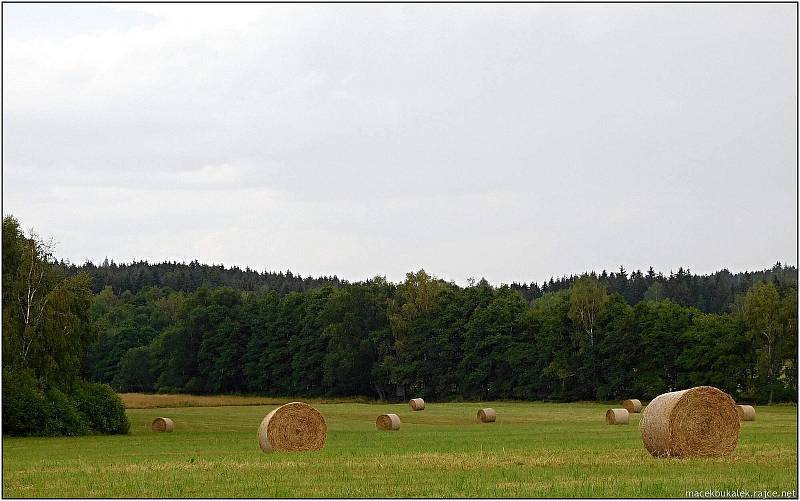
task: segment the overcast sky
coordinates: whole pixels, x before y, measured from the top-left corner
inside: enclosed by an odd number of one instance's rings
[[[402,5],[4,4],[3,212],[57,241],[56,255],[72,261],[188,260],[358,280],[380,274],[395,282],[419,267],[449,281],[485,277],[491,282],[534,281],[587,270],[654,268],[668,273],[682,265],[696,271],[760,269],[779,261],[797,264],[796,4],[553,5]]]

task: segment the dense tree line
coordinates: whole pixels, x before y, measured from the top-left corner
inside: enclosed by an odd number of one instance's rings
[[[361,395],[401,401],[413,395],[436,399],[493,399],[612,400],[630,397],[650,398],[665,391],[707,384],[718,386],[743,401],[758,402],[796,400],[797,391],[797,330],[796,273],[774,273],[734,296],[724,314],[711,313],[664,298],[645,299],[634,304],[591,274],[573,279],[569,288],[543,294],[531,301],[510,286],[493,287],[484,280],[461,288],[418,271],[396,285],[378,277],[368,281],[281,295],[273,290],[250,292],[227,287],[201,287],[192,293],[157,287],[118,294],[109,286],[97,295],[90,310],[101,337],[88,351],[83,370],[88,379],[109,383],[119,390],[204,393],[234,392],[279,395]]]
[[[615,272],[608,273],[605,270],[598,275],[593,272],[589,275],[595,277],[612,293],[619,293],[629,304],[634,305],[645,300],[657,300],[668,299],[680,305],[694,307],[704,312],[721,314],[730,312],[735,300],[758,282],[774,280],[780,283],[797,283],[797,269],[793,266],[784,266],[777,263],[770,269],[752,272],[747,271],[734,274],[726,269],[721,270],[709,275],[695,275],[681,267],[677,271],[666,276],[662,273],[656,273],[651,266],[644,274],[640,269],[629,274],[622,266]],[[512,283],[511,288],[518,291],[529,300],[538,298],[545,294],[569,289],[574,281],[581,277],[574,275],[557,279],[552,278],[540,286],[536,283],[527,284]]]
[[[463,287],[434,278],[420,269],[396,285],[380,277],[354,284],[333,278],[305,279],[289,273],[273,274],[190,263],[74,265],[56,261],[49,246],[33,234],[24,236],[13,217],[3,220],[3,386],[3,416],[4,430],[19,433],[123,432],[128,427],[118,399],[111,390],[207,393],[233,392],[278,395],[361,395],[388,400],[404,400],[412,395],[436,399],[489,399],[612,400],[633,396],[647,399],[665,391],[703,384],[718,386],[743,401],[762,402],[797,400],[797,269],[779,265],[765,271],[695,276],[681,269],[667,277],[652,272],[584,274],[538,284],[494,287],[482,280]]]
[[[25,236],[14,217],[4,217],[2,230],[3,382],[2,417],[4,434],[27,435],[73,435],[91,433],[126,433],[129,426],[121,400],[108,385],[84,383],[78,376],[85,351],[99,336],[90,312],[93,299],[88,275],[80,273],[68,278],[56,264],[52,254],[52,245],[32,233]]]
[[[328,277],[303,277],[290,272],[258,272],[249,268],[241,269],[235,266],[230,268],[220,265],[207,265],[193,261],[189,263],[165,262],[152,264],[145,261],[118,264],[107,259],[98,266],[89,261],[80,266],[60,261],[59,266],[67,275],[72,276],[84,273],[89,276],[93,292],[97,293],[109,285],[117,294],[128,290],[135,294],[146,288],[157,287],[166,287],[176,291],[191,292],[203,286],[212,288],[224,286],[247,291],[257,291],[274,290],[282,294],[305,291],[327,285],[340,286],[345,283],[336,276]]]
[[[201,287],[214,288],[225,286],[240,290],[258,292],[273,290],[283,295],[293,292],[304,292],[327,285],[340,287],[348,283],[335,275],[331,277],[303,277],[290,272],[258,272],[253,269],[201,264],[195,261],[189,263],[165,262],[152,264],[145,261],[118,264],[107,259],[102,264],[96,265],[89,261],[79,266],[61,261],[59,265],[69,277],[85,272],[90,278],[93,292],[98,293],[109,285],[117,295],[127,291],[136,294],[146,288],[168,288],[176,291],[193,292]],[[590,273],[612,294],[618,292],[631,306],[646,300],[669,299],[680,305],[694,307],[706,313],[728,313],[736,298],[744,293],[756,283],[774,279],[781,283],[796,282],[797,270],[794,266],[784,266],[778,264],[764,271],[732,273],[725,269],[709,275],[696,275],[683,268],[665,275],[650,268],[645,272],[638,270],[628,273],[622,266],[615,272]],[[551,278],[540,285],[536,282],[526,283],[513,283],[509,286],[520,293],[529,301],[539,298],[545,294],[569,289],[578,276],[573,275],[559,278]]]

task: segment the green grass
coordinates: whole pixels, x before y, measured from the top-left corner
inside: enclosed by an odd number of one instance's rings
[[[758,421],[743,423],[739,447],[731,457],[712,459],[655,459],[644,450],[638,430],[639,415],[633,415],[630,426],[608,426],[603,423],[607,405],[595,404],[495,403],[457,403],[443,404],[429,403],[425,411],[411,413],[406,405],[344,403],[315,405],[327,419],[329,436],[323,452],[265,454],[258,448],[256,434],[261,418],[275,406],[241,406],[127,410],[132,423],[131,435],[63,438],[3,438],[3,497],[603,497],[684,497],[687,490],[724,489],[789,491],[796,488],[797,434],[795,406],[757,407]],[[386,411],[399,414],[403,425],[399,432],[377,432],[374,418]],[[152,418],[167,415],[175,420],[176,432],[156,435],[148,429]],[[492,406],[498,411],[498,422],[478,425],[475,415],[479,407]]]

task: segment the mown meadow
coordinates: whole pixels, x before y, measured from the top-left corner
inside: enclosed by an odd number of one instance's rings
[[[256,432],[261,419],[276,405],[244,405],[129,408],[130,435],[41,438],[3,438],[3,497],[587,497],[684,497],[688,491],[721,490],[772,490],[797,496],[797,407],[793,405],[760,406],[756,422],[743,422],[739,446],[732,456],[712,459],[655,459],[643,448],[638,428],[640,415],[634,414],[629,425],[609,426],[603,422],[608,403],[430,403],[423,412],[411,412],[405,404],[310,401],[325,415],[329,436],[323,452],[263,454],[257,445]],[[398,432],[382,432],[375,429],[375,418],[386,411],[399,414],[403,425]],[[171,433],[156,434],[149,430],[151,421],[159,415],[173,418],[177,429]],[[491,406],[497,410],[498,420],[490,425],[477,423],[477,409]],[[254,404],[263,402],[229,399],[218,403]],[[147,402],[140,398],[138,407],[147,407]]]

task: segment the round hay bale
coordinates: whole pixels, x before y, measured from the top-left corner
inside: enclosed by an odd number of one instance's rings
[[[708,386],[701,386],[685,390],[662,394],[652,400],[645,410],[640,425],[641,435],[645,446],[652,455],[658,457],[668,456],[681,457],[705,457],[727,455],[737,447],[740,430],[740,422],[733,399],[727,394],[716,388]]]
[[[636,399],[629,399],[622,402],[622,406],[630,413],[640,413],[642,410],[642,404],[640,400]]]
[[[378,417],[376,421],[376,427],[380,430],[395,431],[400,429],[401,422],[399,416],[395,414],[383,414]]]
[[[414,398],[409,401],[409,405],[412,411],[419,411],[424,410],[425,406],[425,401],[421,398]]]
[[[756,418],[756,414],[755,410],[752,406],[748,405],[737,405],[736,407],[739,417],[741,421],[754,421]]]
[[[609,409],[606,413],[605,419],[607,424],[612,425],[620,425],[629,423],[629,413],[626,409],[622,408],[615,408],[613,409]]]
[[[174,422],[170,418],[162,417],[157,417],[152,421],[151,427],[152,431],[157,432],[172,432],[174,429]]]
[[[479,410],[477,414],[478,418],[481,423],[488,423],[496,421],[496,411],[492,408],[485,408]]]
[[[316,409],[309,405],[301,402],[290,402],[275,409],[265,416],[258,429],[258,439],[260,447],[264,452],[281,451],[295,452],[302,451],[319,450],[323,448],[326,440],[327,430],[324,418]]]

